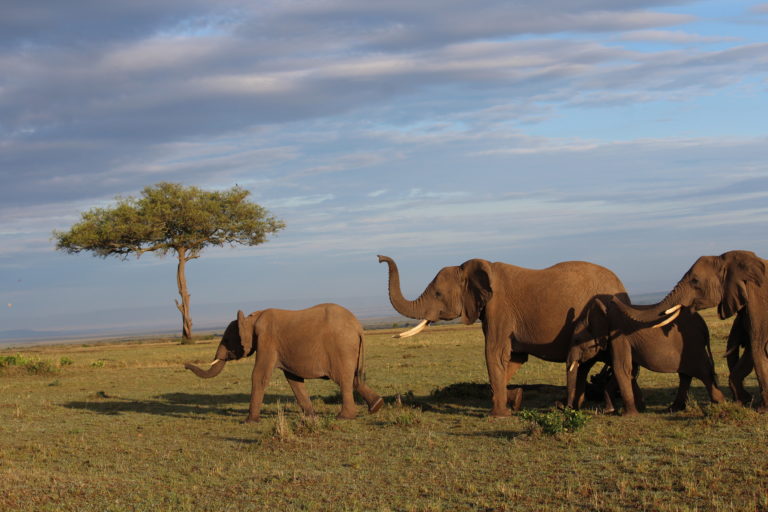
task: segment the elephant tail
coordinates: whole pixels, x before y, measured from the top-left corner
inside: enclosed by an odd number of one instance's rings
[[[719,385],[717,375],[715,369],[714,357],[712,353],[710,344],[708,339],[705,345],[705,349],[707,357],[709,364],[710,371],[714,385],[717,386]]]
[[[356,388],[359,382],[365,382],[364,357],[364,336],[362,330],[358,333],[359,340],[359,344],[358,357],[356,369],[354,378],[355,380],[355,386]]]

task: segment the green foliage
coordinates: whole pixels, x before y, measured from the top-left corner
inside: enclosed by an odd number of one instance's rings
[[[93,367],[98,368],[103,368],[106,364],[107,363],[103,360],[96,360],[91,363],[92,368]]]
[[[545,412],[527,409],[520,411],[519,416],[524,420],[529,422],[539,428],[544,434],[551,435],[562,433],[573,433],[585,426],[590,417],[584,412],[567,408],[565,409],[555,409]]]
[[[69,366],[75,363],[74,362],[70,357],[64,356],[60,358],[59,362],[59,366],[62,367]]]
[[[266,241],[266,236],[284,228],[284,223],[272,216],[260,205],[246,201],[250,192],[237,186],[225,191],[207,191],[194,187],[185,187],[180,184],[162,182],[144,188],[140,198],[117,198],[117,204],[109,208],[94,208],[83,213],[80,222],[72,226],[69,231],[53,231],[57,249],[72,253],[88,251],[99,257],[116,256],[125,258],[132,254],[139,255],[150,251],[162,256],[173,250],[185,249],[191,257],[197,257],[205,247],[240,244],[247,245],[257,245]]]
[[[21,354],[14,354],[12,355],[0,356],[0,369],[15,367],[25,370],[27,374],[38,375],[47,375],[56,373],[57,369],[53,364],[48,361],[40,359],[36,357],[28,357]]]

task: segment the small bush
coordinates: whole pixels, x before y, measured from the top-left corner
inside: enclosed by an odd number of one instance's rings
[[[106,364],[107,363],[103,360],[96,360],[91,363],[91,366],[94,367],[99,368],[103,368]]]
[[[25,370],[27,373],[35,375],[43,375],[54,374],[57,370],[55,366],[48,361],[35,358],[30,358],[20,354],[14,354],[16,355],[0,356],[0,369],[13,367]]]
[[[71,358],[64,356],[60,358],[59,365],[61,367],[69,366],[74,364],[74,362]]]
[[[540,429],[544,434],[551,435],[562,433],[573,433],[585,426],[589,419],[588,415],[582,411],[568,409],[558,410],[556,409],[545,412],[541,412],[534,410],[523,410],[518,414],[522,419],[531,423],[533,427],[532,431]]]

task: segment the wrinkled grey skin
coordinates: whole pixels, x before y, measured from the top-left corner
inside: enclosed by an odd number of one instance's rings
[[[300,311],[270,309],[256,312],[246,316],[238,310],[238,319],[228,325],[216,352],[217,362],[208,370],[202,370],[189,362],[184,366],[203,379],[218,376],[227,362],[256,354],[256,359],[252,375],[252,387],[249,413],[246,422],[258,421],[265,390],[274,368],[282,369],[299,405],[307,415],[314,415],[314,410],[304,384],[304,379],[329,378],[340,386],[342,397],[342,408],[338,418],[353,419],[357,413],[352,390],[358,392],[366,402],[371,413],[378,411],[383,404],[382,398],[367,386],[364,380],[364,359],[363,328],[351,312],[335,304],[322,304]]]
[[[480,318],[485,336],[485,357],[493,397],[492,416],[509,416],[511,412],[507,405],[511,400],[518,409],[521,399],[521,389],[506,391],[507,383],[530,354],[548,361],[564,362],[570,349],[576,320],[590,300],[598,296],[607,300],[613,295],[628,299],[622,283],[609,269],[586,262],[563,262],[542,270],[533,270],[503,263],[476,259],[469,260],[461,265],[442,268],[417,300],[409,301],[404,298],[400,289],[399,272],[393,259],[379,255],[379,261],[387,263],[389,270],[389,296],[394,309],[404,316],[433,321],[461,318],[464,323],[471,324]]]
[[[596,298],[588,307],[588,311],[578,323],[574,343],[568,357],[568,387],[569,405],[578,404],[581,387],[577,381],[582,377],[578,372],[579,363],[595,358],[601,350],[610,346],[611,361],[624,405],[624,415],[636,415],[639,408],[635,403],[636,385],[632,376],[633,367],[638,365],[653,371],[663,373],[678,373],[679,385],[676,396],[668,410],[676,412],[685,408],[692,376],[700,379],[704,384],[713,402],[718,404],[725,399],[717,387],[713,361],[709,345],[709,333],[705,320],[698,314],[684,307],[675,321],[665,326],[656,328],[637,323],[629,318],[612,302],[605,303]]]
[[[661,302],[646,309],[639,310],[618,302],[616,306],[625,314],[638,322],[653,323],[664,317],[665,311],[678,304],[696,311],[716,306],[721,320],[737,315],[733,324],[728,343],[729,384],[736,400],[746,404],[752,399],[743,387],[743,380],[754,367],[760,387],[761,397],[760,411],[768,411],[768,280],[766,276],[767,262],[752,252],[739,250],[724,253],[719,256],[701,256]],[[741,359],[738,354],[740,346],[746,349]]]

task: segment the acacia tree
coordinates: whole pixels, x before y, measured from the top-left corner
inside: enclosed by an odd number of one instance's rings
[[[99,257],[115,256],[123,260],[132,255],[139,257],[148,251],[160,256],[175,253],[178,259],[177,282],[181,301],[175,299],[176,305],[182,316],[183,326],[182,334],[183,342],[191,342],[192,328],[190,301],[185,274],[185,263],[199,257],[204,247],[242,244],[252,246],[266,242],[266,236],[286,227],[284,222],[270,215],[266,208],[246,200],[250,192],[237,186],[225,191],[207,191],[174,183],[161,182],[144,188],[139,198],[116,198],[117,204],[108,208],[95,208],[82,213],[82,219],[67,231],[53,231],[57,249],[71,254],[88,251]]]

